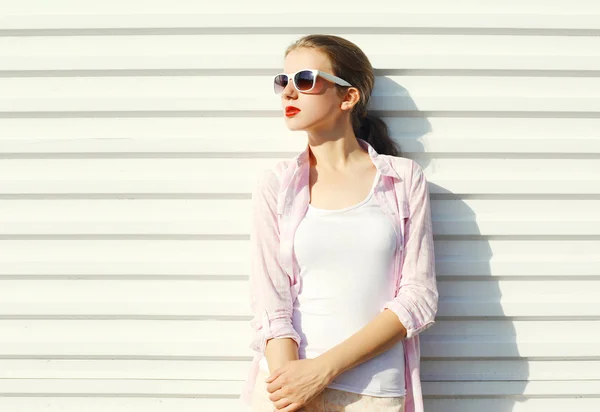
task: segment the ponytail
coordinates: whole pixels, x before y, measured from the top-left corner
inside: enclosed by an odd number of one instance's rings
[[[355,136],[368,142],[375,150],[379,154],[384,154],[398,157],[402,156],[401,150],[389,135],[389,131],[385,122],[380,118],[365,111],[361,112],[362,116],[355,116],[353,120],[353,125]]]

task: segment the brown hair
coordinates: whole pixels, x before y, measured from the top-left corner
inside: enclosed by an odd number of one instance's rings
[[[333,70],[333,74],[346,80],[360,91],[360,100],[353,108],[351,114],[353,130],[356,136],[365,140],[380,154],[385,154],[395,156],[401,156],[401,150],[389,135],[388,127],[383,120],[367,111],[367,105],[374,87],[375,77],[373,67],[364,52],[356,45],[348,40],[338,36],[317,34],[311,34],[300,38],[286,49],[285,56],[295,49],[304,48],[311,48],[323,53],[328,57]],[[346,87],[335,84],[340,98],[345,93]]]

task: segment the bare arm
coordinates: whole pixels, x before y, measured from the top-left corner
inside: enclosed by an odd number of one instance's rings
[[[384,310],[378,314],[375,318],[360,330],[344,341],[329,350],[318,357],[323,364],[323,366],[329,376],[336,377],[342,373],[384,352],[389,349],[397,342],[406,336],[406,330],[395,314],[389,310]]]
[[[298,360],[298,347],[295,341],[290,338],[276,338],[274,339],[269,339],[267,342],[265,353],[270,372],[282,366],[289,361]]]

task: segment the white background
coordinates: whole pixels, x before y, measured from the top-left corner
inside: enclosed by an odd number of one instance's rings
[[[430,184],[440,299],[438,323],[422,335],[422,377],[427,412],[600,411],[600,7],[598,1],[307,1],[133,1],[0,0],[0,411],[145,411],[235,411],[251,358],[248,296],[250,192],[259,173],[281,159],[290,158],[305,147],[306,135],[286,130],[278,98],[272,94],[271,76],[282,69],[284,48],[306,33],[328,33],[343,36],[359,45],[370,58],[378,77],[370,108],[382,114],[405,154],[423,166]]]

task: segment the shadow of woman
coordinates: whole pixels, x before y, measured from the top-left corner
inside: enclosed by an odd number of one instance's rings
[[[524,399],[524,392],[529,376],[529,360],[520,356],[516,328],[517,320],[504,314],[501,287],[504,282],[511,282],[510,273],[492,269],[492,260],[495,249],[506,250],[501,240],[488,240],[491,233],[481,233],[477,221],[477,211],[472,208],[495,200],[470,193],[468,187],[462,192],[453,192],[435,183],[437,177],[435,173],[436,149],[425,151],[423,141],[431,132],[433,136],[444,136],[444,121],[437,122],[438,118],[453,118],[452,113],[435,113],[435,123],[443,125],[434,130],[430,119],[433,115],[419,111],[407,90],[391,79],[379,76],[377,80],[371,109],[383,116],[390,129],[390,133],[399,144],[405,157],[413,159],[425,170],[429,182],[436,258],[436,272],[440,298],[436,325],[422,333],[421,344],[421,373],[426,412],[508,412],[513,410],[515,403]],[[463,117],[455,119],[463,124],[469,121]],[[454,151],[453,156],[458,160],[461,154]],[[448,147],[447,143],[436,147]],[[441,175],[445,182],[449,177]]]

